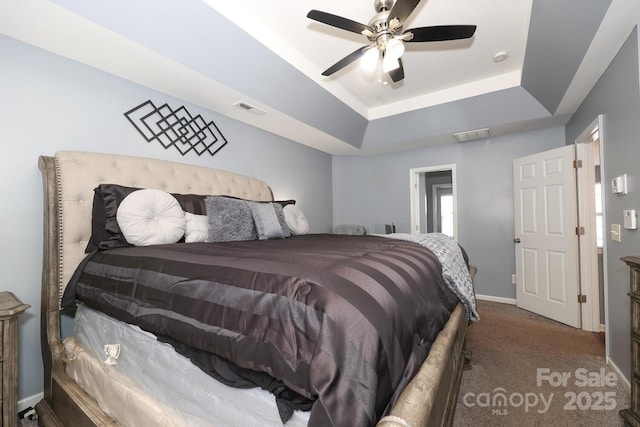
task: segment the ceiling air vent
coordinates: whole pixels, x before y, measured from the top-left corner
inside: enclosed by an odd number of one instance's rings
[[[473,130],[464,132],[456,133],[453,135],[458,142],[465,142],[478,139],[486,138],[490,136],[489,128],[484,128],[482,129]]]
[[[266,112],[254,106],[247,103],[241,101],[234,104],[233,105],[238,108],[244,110],[253,114],[259,116],[266,114]]]

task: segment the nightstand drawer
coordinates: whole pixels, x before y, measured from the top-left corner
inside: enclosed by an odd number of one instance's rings
[[[640,409],[640,379],[637,374],[632,374],[631,395],[631,409],[637,414]]]
[[[640,341],[632,337],[632,341],[631,345],[632,349],[631,353],[632,361],[631,359],[632,365],[632,375],[640,375]]]
[[[631,298],[631,331],[636,334],[640,334],[640,301],[636,300],[635,298]]]
[[[630,271],[630,291],[633,293],[640,295],[640,271],[637,267],[635,268],[632,267]]]

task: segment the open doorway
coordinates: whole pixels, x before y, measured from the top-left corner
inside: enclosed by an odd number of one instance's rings
[[[411,216],[411,230],[413,234],[439,232],[457,238],[457,211],[455,165],[442,165],[433,167],[415,168],[410,170]]]
[[[429,232],[436,232],[445,234],[449,236],[453,237],[453,217],[454,213],[453,206],[453,194],[451,182],[451,175],[449,171],[446,175],[449,179],[449,183],[445,184],[433,184],[429,186],[427,176],[427,193],[432,192],[432,209],[426,213],[426,220],[430,222],[431,227]]]
[[[602,150],[602,116],[599,116],[587,127],[575,141],[578,159],[582,160],[582,166],[577,169],[578,199],[578,216],[582,234],[579,241],[580,277],[581,294],[586,296],[587,300],[582,306],[582,324],[584,329],[596,332],[604,332],[606,321],[606,293],[604,253],[606,249],[606,240],[603,226],[605,215],[603,199],[602,170],[601,154]]]

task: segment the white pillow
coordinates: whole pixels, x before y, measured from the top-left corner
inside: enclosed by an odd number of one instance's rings
[[[209,225],[207,215],[199,215],[188,212],[184,212],[186,229],[185,230],[185,243],[202,242],[206,242],[209,231]]]
[[[297,206],[293,204],[288,205],[284,206],[283,211],[285,216],[285,220],[290,230],[293,235],[301,235],[309,233],[309,224],[303,212]]]
[[[124,198],[117,209],[116,220],[126,240],[136,246],[142,246],[175,243],[181,239],[185,232],[185,222],[184,213],[178,201],[170,194],[160,190],[150,189],[136,190]]]

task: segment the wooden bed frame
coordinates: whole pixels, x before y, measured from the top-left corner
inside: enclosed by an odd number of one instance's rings
[[[44,369],[44,398],[36,406],[39,424],[43,426],[121,426],[118,422],[103,412],[98,403],[83,390],[65,371],[65,361],[60,330],[60,298],[66,284],[74,270],[84,255],[84,249],[91,233],[91,215],[93,190],[99,183],[114,183],[135,187],[156,188],[175,193],[222,194],[257,200],[272,200],[273,196],[269,187],[261,181],[232,173],[204,167],[145,158],[84,152],[60,151],[54,157],[41,156],[38,163],[43,179],[44,203],[44,228],[41,306],[41,341]],[[468,359],[464,344],[467,327],[462,306],[458,304],[450,319],[435,341],[428,357],[418,373],[407,386],[389,415],[379,421],[378,426],[388,427],[447,426],[452,425],[463,367]],[[476,270],[472,267],[472,278]]]

